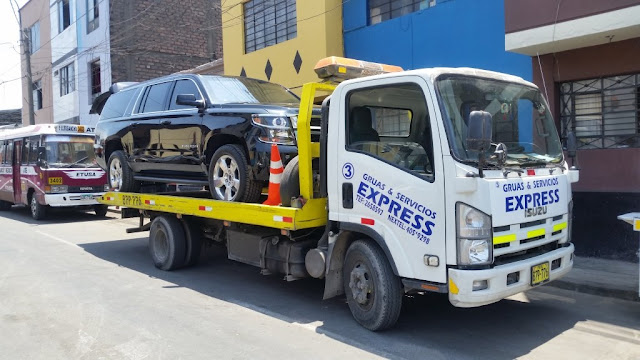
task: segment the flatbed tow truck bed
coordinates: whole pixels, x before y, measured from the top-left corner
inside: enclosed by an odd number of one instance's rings
[[[105,205],[181,215],[199,217],[287,230],[298,230],[323,226],[327,223],[326,198],[310,199],[300,208],[264,205],[260,204],[231,202],[194,197],[192,193],[188,196],[179,196],[184,193],[166,194],[152,194],[117,192],[107,192],[98,201]]]

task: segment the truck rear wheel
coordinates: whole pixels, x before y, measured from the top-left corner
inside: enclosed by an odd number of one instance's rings
[[[186,250],[185,261],[184,266],[193,266],[198,262],[203,244],[202,239],[203,234],[201,229],[199,225],[193,221],[185,219],[182,219],[182,224],[184,228],[185,234]]]
[[[43,220],[46,216],[48,206],[40,204],[37,200],[35,194],[31,194],[30,205],[30,211],[33,219],[36,220]]]
[[[383,252],[376,244],[366,240],[357,240],[351,244],[347,251],[343,268],[343,277],[344,289],[349,307],[355,320],[364,327],[373,331],[383,330],[392,327],[397,321],[401,310],[403,295],[403,289],[401,281],[394,273]]]
[[[186,246],[185,233],[181,223],[177,218],[164,215],[156,217],[153,221],[150,228],[149,241],[149,250],[155,266],[160,269],[165,270],[173,270],[182,267],[185,262]]]

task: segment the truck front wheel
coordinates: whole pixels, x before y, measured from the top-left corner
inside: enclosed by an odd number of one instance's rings
[[[344,289],[349,307],[356,321],[364,327],[373,331],[383,330],[391,327],[396,323],[401,311],[403,292],[401,280],[395,275],[383,252],[375,243],[365,240],[357,240],[351,244],[347,251],[343,268],[343,277]]]
[[[181,223],[177,218],[169,216],[162,215],[155,218],[151,224],[149,238],[149,250],[155,266],[162,270],[173,270],[181,267],[185,264],[186,246],[185,233]]]

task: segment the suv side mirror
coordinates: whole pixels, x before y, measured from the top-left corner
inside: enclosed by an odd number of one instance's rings
[[[193,94],[178,94],[176,100],[176,104],[179,105],[193,106],[201,110],[204,109],[205,105],[205,101],[202,99],[196,99],[195,95]]]
[[[492,118],[491,114],[485,111],[472,111],[469,116],[468,129],[466,140],[467,149],[474,151],[482,152],[487,150],[491,147],[492,133]]]

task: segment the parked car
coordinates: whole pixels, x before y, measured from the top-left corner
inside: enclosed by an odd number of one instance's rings
[[[172,183],[208,186],[214,199],[245,202],[257,202],[268,180],[271,144],[277,144],[285,163],[297,154],[295,135],[299,98],[283,86],[251,78],[187,74],[176,74],[140,83],[117,83],[95,100],[91,112],[101,114],[96,127],[96,151],[98,164],[107,171],[109,184],[115,191],[139,191],[141,182]]]

